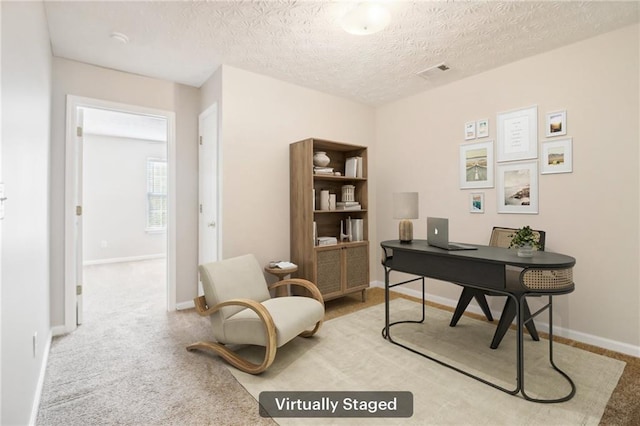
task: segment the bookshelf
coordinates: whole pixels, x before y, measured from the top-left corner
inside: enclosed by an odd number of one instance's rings
[[[298,265],[298,271],[295,276],[307,279],[316,284],[326,301],[360,291],[364,300],[369,283],[368,201],[367,170],[367,147],[311,138],[290,144],[290,238],[291,260]],[[326,168],[332,169],[334,174],[324,173],[315,173],[313,157],[317,151],[325,152],[330,161]],[[332,210],[326,209],[326,203],[322,203],[323,190],[336,197],[336,208]],[[345,176],[345,165],[353,158],[358,158],[358,162],[356,176]],[[344,202],[343,195],[352,198],[358,209],[340,210],[338,204]],[[317,245],[317,237],[334,237],[336,242],[328,245]],[[343,237],[347,232],[349,221],[351,225],[351,239]]]

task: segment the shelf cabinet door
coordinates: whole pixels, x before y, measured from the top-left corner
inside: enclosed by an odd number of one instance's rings
[[[369,284],[368,245],[367,241],[361,243],[321,247],[316,248],[315,253],[315,283],[326,300],[341,296],[350,293],[365,289]]]

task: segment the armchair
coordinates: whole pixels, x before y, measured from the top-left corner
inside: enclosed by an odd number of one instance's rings
[[[316,333],[322,324],[324,316],[324,303],[321,294],[315,285],[307,280],[297,279],[290,279],[279,281],[268,288],[261,268],[253,254],[241,256],[198,266],[205,295],[194,298],[197,314],[210,317],[214,337],[216,341],[201,341],[188,346],[187,351],[206,350],[216,353],[236,368],[251,374],[258,374],[266,370],[274,361],[277,349],[297,336],[309,337]],[[255,364],[241,357],[226,345],[243,344],[265,346],[264,360],[259,364]],[[272,297],[268,290],[289,284],[304,287],[313,297],[298,296]]]

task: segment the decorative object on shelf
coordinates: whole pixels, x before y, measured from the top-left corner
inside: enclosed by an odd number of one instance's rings
[[[320,193],[320,210],[329,210],[330,196],[329,190],[321,190]]]
[[[313,163],[315,166],[324,168],[325,167],[330,163],[330,159],[326,153],[326,152],[322,151],[318,151],[314,153],[313,158]]]
[[[341,201],[344,202],[354,202],[355,200],[355,186],[353,185],[343,185],[341,189],[342,194],[341,197]]]
[[[532,229],[528,225],[518,229],[514,234],[510,244],[508,248],[518,248],[518,257],[532,257],[534,249],[536,250],[541,247],[539,240],[539,235],[536,235]]]
[[[419,215],[419,211],[418,192],[402,192],[393,194],[393,215],[394,219],[400,219],[399,228],[399,240],[402,242],[410,242],[413,238],[413,224],[411,219],[417,219]]]
[[[572,138],[567,138],[567,139],[548,141],[542,142],[541,174],[566,173],[572,172]]]
[[[567,131],[566,126],[566,110],[551,112],[546,114],[546,137],[552,137],[557,136],[566,135]]]
[[[494,186],[494,168],[493,141],[486,141],[484,142],[478,142],[468,143],[460,145],[459,162],[460,189],[477,188],[490,188]]]
[[[331,194],[330,192],[329,197],[329,210],[334,211],[332,210],[336,210],[336,194]]]
[[[351,226],[350,225],[351,231],[351,241],[364,241],[364,226],[363,219],[349,219]]]
[[[531,159],[537,158],[538,154],[537,149],[537,106],[533,106],[497,114],[497,162]]]

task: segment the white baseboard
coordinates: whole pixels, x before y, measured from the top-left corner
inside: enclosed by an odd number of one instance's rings
[[[629,344],[565,328],[554,326],[554,335],[566,338],[583,343],[614,351],[628,355],[640,357],[640,346],[636,346]],[[425,298],[429,301],[453,308],[456,306],[458,301],[427,293]],[[422,296],[421,291],[405,287],[399,286],[391,290],[402,294],[420,299]],[[484,315],[480,307],[474,304],[469,304],[467,311],[480,315]],[[548,323],[536,320],[536,327],[543,332],[549,332]],[[373,287],[384,288],[384,282],[378,281],[374,281],[369,284]],[[501,311],[492,311],[494,318],[500,318]]]
[[[176,310],[185,310],[195,308],[195,304],[194,304],[193,300],[190,301],[177,303],[176,306]]]
[[[159,253],[161,254],[144,255],[127,257],[104,259],[92,260],[88,260],[83,262],[83,266],[89,266],[94,265],[116,263],[127,262],[148,260],[166,258],[166,253]]]
[[[42,359],[39,376],[33,403],[31,413],[29,424],[30,426],[36,424],[40,403],[42,394],[48,361],[51,345],[53,333],[50,331],[47,337]]]

